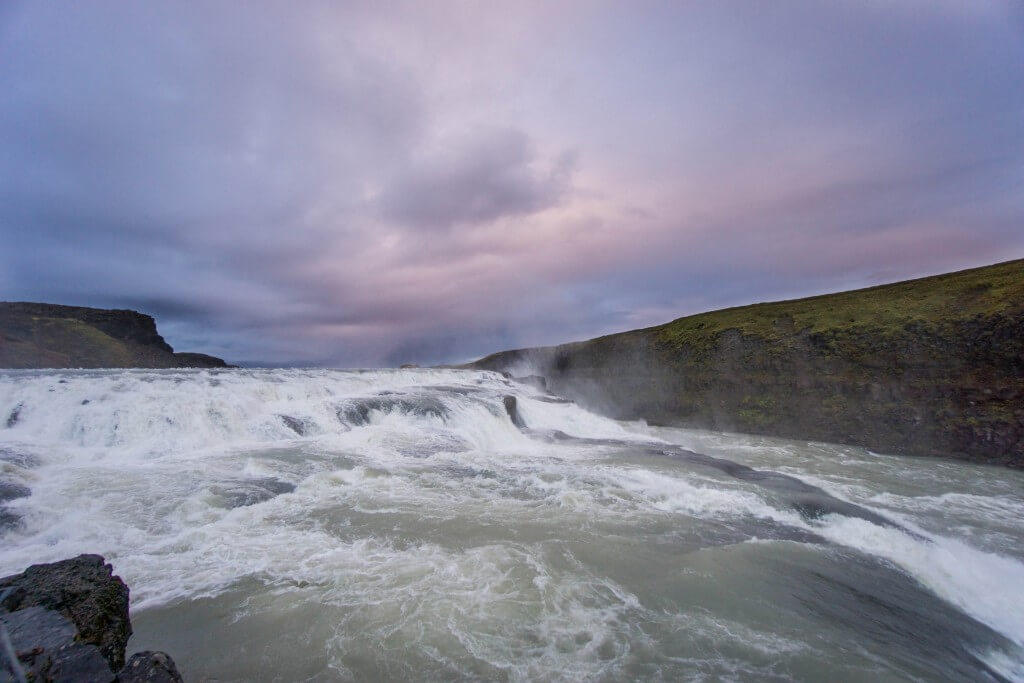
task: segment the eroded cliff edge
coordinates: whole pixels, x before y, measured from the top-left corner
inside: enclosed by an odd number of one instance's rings
[[[943,456],[1024,468],[1024,259],[995,265],[864,289],[783,302],[764,303],[684,317],[663,325],[559,346],[506,351],[478,360],[471,367],[545,376],[551,390],[611,416],[655,423],[856,444],[882,453]]]
[[[45,681],[55,683],[182,683],[182,678],[170,656],[162,652],[142,651],[125,660],[126,649],[132,630],[129,612],[129,589],[101,555],[82,555],[53,563],[32,565],[20,574],[0,578],[0,681]]]
[[[175,353],[158,332],[153,317],[131,310],[112,310],[27,302],[0,302],[0,368],[128,368],[228,367],[222,359],[198,353]]]

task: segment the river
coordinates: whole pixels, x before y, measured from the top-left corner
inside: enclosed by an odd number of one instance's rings
[[[0,517],[0,576],[81,553],[102,553],[130,586],[134,630],[128,650],[161,649],[171,653],[187,680],[532,680],[945,681],[1024,680],[1024,472],[938,459],[897,457],[839,445],[656,427],[607,419],[495,373],[452,370],[239,370],[206,371],[0,371],[0,481],[29,488],[32,495],[8,500]],[[516,427],[505,408],[511,395],[523,427]]]

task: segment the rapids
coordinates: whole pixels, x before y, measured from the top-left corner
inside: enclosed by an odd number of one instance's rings
[[[613,421],[486,371],[411,370],[0,371],[0,495],[0,557],[0,576],[85,552],[103,554],[131,588],[134,635],[128,650],[164,649],[174,657],[187,680],[871,680],[1024,680],[1024,473],[945,460],[887,456],[845,446],[646,426]],[[512,395],[524,427],[514,425],[503,400]]]

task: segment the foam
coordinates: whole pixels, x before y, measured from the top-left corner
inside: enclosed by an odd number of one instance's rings
[[[0,475],[31,486],[32,496],[9,503],[24,523],[3,537],[0,575],[85,552],[102,553],[132,587],[133,609],[142,610],[223,594],[247,580],[349,610],[351,621],[334,635],[337,651],[362,638],[400,636],[442,660],[454,649],[512,679],[529,680],[557,670],[569,678],[624,677],[631,650],[649,638],[636,624],[656,620],[625,587],[564,555],[553,561],[550,545],[517,540],[534,528],[640,524],[651,519],[766,520],[807,530],[895,564],[943,599],[1024,647],[1024,592],[1024,563],[979,549],[954,533],[932,534],[920,530],[906,514],[956,518],[965,525],[999,524],[1003,533],[1022,535],[1024,500],[1008,492],[992,495],[931,490],[925,496],[903,496],[816,467],[812,477],[795,457],[785,471],[857,503],[900,510],[900,522],[920,535],[836,515],[809,522],[751,483],[709,476],[665,459],[663,467],[622,457],[625,450],[658,442],[643,425],[616,422],[568,404],[539,401],[535,390],[492,373],[448,370],[354,371],[302,370],[236,370],[232,371],[76,371],[0,373],[0,422],[17,408],[14,426],[0,430],[0,449],[21,454],[17,463],[0,461]],[[720,453],[735,445],[747,458],[784,462],[791,447],[739,437],[653,429],[652,433],[688,446],[712,442]],[[292,484],[296,488],[252,505],[228,509],[215,492],[227,482],[270,479]],[[800,652],[802,644],[720,619],[703,625],[723,637],[760,643],[762,654]],[[533,438],[511,424],[501,399],[515,394],[520,413],[530,430],[562,432],[583,439],[615,440],[607,445]],[[464,531],[493,528],[495,540],[473,545],[441,533],[447,524]],[[1016,652],[980,654],[998,671],[1021,672]],[[339,407],[361,401],[370,408],[349,423],[339,417]],[[818,445],[805,459],[828,458],[827,445]],[[425,623],[445,624],[443,632],[423,628]],[[416,410],[422,400],[441,409]],[[459,671],[463,660],[443,663]],[[303,425],[298,433],[283,416]],[[389,612],[392,603],[410,612]]]
[[[816,531],[832,541],[887,559],[905,570],[940,597],[1006,636],[1020,646],[1024,646],[1024,593],[1015,587],[1024,586],[1024,564],[1011,558],[981,551],[959,540],[914,530],[929,540],[919,540],[895,529],[876,525],[860,519],[833,516]]]

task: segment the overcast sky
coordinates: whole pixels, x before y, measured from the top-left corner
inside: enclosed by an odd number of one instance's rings
[[[363,366],[464,360],[505,348],[567,341],[653,324],[724,306],[814,294],[1024,257],[1024,4],[1014,0],[912,0],[581,2],[30,2],[2,1],[0,21],[0,299],[139,309],[156,316],[161,332],[176,349],[208,352],[240,363]]]

